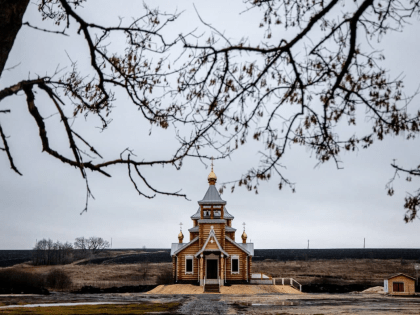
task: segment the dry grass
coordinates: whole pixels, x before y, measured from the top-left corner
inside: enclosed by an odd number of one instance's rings
[[[37,274],[46,274],[53,269],[57,269],[62,270],[70,276],[73,284],[71,289],[74,290],[79,289],[83,286],[93,286],[101,288],[127,286],[150,285],[156,284],[157,278],[164,271],[172,270],[171,263],[144,263],[141,264],[107,265],[79,265],[73,264],[58,266],[33,266],[26,264],[22,264],[11,268]],[[147,269],[146,273],[143,271]]]
[[[348,260],[320,260],[292,261],[284,262],[268,260],[260,262],[253,262],[252,271],[256,273],[261,272],[273,277],[284,278],[293,278],[302,284],[317,283],[346,284],[357,283],[357,284],[382,285],[385,278],[391,274],[402,272],[411,275],[416,275],[413,267],[414,261],[363,259],[350,259]],[[79,265],[73,264],[58,266],[34,266],[23,264],[1,269],[14,269],[44,275],[54,268],[65,271],[71,278],[73,285],[71,290],[75,290],[87,285],[101,288],[158,284],[158,276],[166,272],[172,272],[172,263],[146,263],[114,265],[110,264],[96,264]],[[129,254],[129,251],[111,252],[115,256]]]
[[[351,259],[347,260],[333,260],[293,261],[283,262],[267,260],[253,263],[252,272],[256,273],[261,272],[277,278],[293,278],[302,284],[307,284],[313,282],[317,283],[324,282],[341,284],[345,283],[374,284],[383,284],[383,280],[389,275],[397,273],[405,273],[409,275],[415,275],[414,265],[415,261],[388,260],[366,259]]]
[[[181,304],[177,303],[149,303],[147,304],[122,304],[92,305],[64,306],[34,307],[35,308],[22,308],[0,309],[0,314],[35,314],[39,315],[48,314],[61,314],[65,315],[82,314],[103,314],[101,315],[110,314],[145,314],[156,313],[171,312]]]

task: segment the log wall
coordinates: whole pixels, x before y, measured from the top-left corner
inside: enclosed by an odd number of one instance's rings
[[[250,271],[249,265],[247,269],[246,265],[248,257],[249,256],[236,246],[231,243],[232,242],[226,241],[226,244],[224,249],[230,256],[230,257],[226,259],[226,279],[229,280],[246,280],[247,278],[247,272],[249,275],[249,269]],[[232,256],[239,256],[239,274],[233,274],[231,271],[231,260]]]
[[[193,273],[191,274],[187,274],[185,273],[186,263],[185,257],[190,255],[193,256],[200,250],[198,242],[195,242],[195,243],[189,246],[177,254],[178,264],[178,280],[197,280],[198,282],[199,263],[199,256],[198,259],[194,257],[193,260]]]

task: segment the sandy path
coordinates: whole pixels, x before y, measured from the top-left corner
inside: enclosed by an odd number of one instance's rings
[[[247,294],[251,295],[258,294],[274,293],[297,294],[303,294],[303,293],[289,286],[275,285],[232,285],[230,286],[223,286],[220,288],[221,294]],[[172,285],[161,285],[150,291],[146,294],[203,294],[203,287],[199,286],[184,284],[176,284]]]

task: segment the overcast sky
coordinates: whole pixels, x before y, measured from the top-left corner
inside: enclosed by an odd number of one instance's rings
[[[6,154],[0,152],[0,249],[31,249],[37,239],[47,238],[72,242],[78,236],[100,236],[113,242],[113,248],[169,248],[172,242],[177,242],[180,221],[184,224],[184,233],[188,241],[187,229],[193,225],[189,217],[198,209],[197,201],[203,197],[208,187],[207,176],[210,170],[198,161],[186,160],[182,171],[158,167],[145,170],[154,185],[163,190],[175,191],[181,188],[191,201],[176,197],[158,196],[151,200],[138,196],[127,176],[125,167],[115,167],[108,169],[113,177],[109,178],[88,172],[91,189],[96,199],[90,201],[88,212],[80,216],[85,200],[85,185],[79,171],[60,162],[41,151],[41,144],[35,123],[28,113],[24,95],[21,93],[0,103],[0,109],[10,108],[13,113],[0,116],[16,164],[23,176],[19,176],[10,169]],[[306,248],[309,239],[311,248],[361,248],[366,237],[366,246],[372,248],[419,248],[420,220],[405,225],[403,203],[406,192],[416,190],[418,182],[407,184],[403,178],[396,181],[394,197],[387,196],[385,186],[394,173],[390,165],[393,159],[408,167],[418,166],[420,158],[420,140],[404,141],[403,135],[376,142],[370,149],[341,155],[343,169],[337,170],[333,162],[316,167],[317,161],[304,148],[291,147],[282,163],[287,166],[285,173],[296,185],[296,194],[287,189],[278,191],[276,180],[262,184],[258,195],[239,188],[232,194],[228,191],[222,195],[231,214],[235,216],[233,225],[240,232],[245,221],[248,236],[257,248]],[[0,89],[37,74],[52,74],[58,65],[69,66],[69,58],[78,61],[80,68],[88,67],[88,58],[82,36],[78,36],[72,28],[72,38],[48,34],[22,26],[5,68],[20,64],[15,69],[4,72],[0,82]],[[101,134],[93,127],[98,121],[76,121],[74,126],[95,139],[95,147],[108,158],[115,157],[128,146],[140,157],[168,157],[175,141],[172,131],[155,131],[148,137],[149,125],[144,123],[125,95],[119,94],[110,129]],[[420,84],[418,55],[420,44],[415,39],[420,27],[420,23],[415,20],[403,32],[387,35],[377,47],[383,49],[391,78],[403,73],[407,93],[413,93]],[[235,0],[226,5],[226,1],[196,1],[195,5],[204,20],[221,30],[230,38],[237,40],[244,36],[257,40],[261,34],[258,26],[261,15],[257,10],[239,14],[245,9],[241,1]],[[116,1],[88,0],[83,16],[101,24],[116,25],[119,16],[128,18],[143,14],[140,1]],[[251,142],[228,159],[216,161],[214,169],[220,183],[236,179],[258,160],[256,143]],[[198,31],[209,31],[200,23],[191,1],[152,1],[151,6],[159,5],[166,12],[185,11],[167,36],[185,33],[198,27]],[[68,146],[57,115],[46,120],[53,147],[66,150]],[[43,24],[35,5],[31,3],[23,20],[42,27],[47,25]],[[37,103],[44,118],[56,112],[42,95],[37,95]],[[419,109],[420,97],[410,105]]]

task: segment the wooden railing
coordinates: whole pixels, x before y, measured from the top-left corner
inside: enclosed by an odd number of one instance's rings
[[[251,276],[251,280],[271,280],[274,279],[270,276],[263,273],[252,273]]]
[[[289,285],[300,291],[302,291],[302,285],[294,279],[292,278],[274,278],[273,280],[273,284],[276,285]]]

